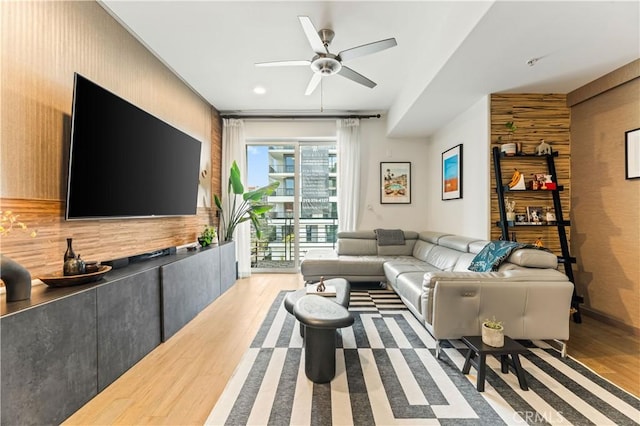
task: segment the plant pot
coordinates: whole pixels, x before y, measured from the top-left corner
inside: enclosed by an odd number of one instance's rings
[[[481,328],[482,338],[483,343],[489,346],[496,347],[504,347],[504,328],[496,329],[487,327],[485,323],[483,323]]]
[[[516,154],[517,148],[515,143],[506,143],[501,145],[501,151],[507,156],[515,156]]]
[[[508,221],[512,222],[516,220],[516,216],[515,212],[507,212],[506,215],[507,221]]]

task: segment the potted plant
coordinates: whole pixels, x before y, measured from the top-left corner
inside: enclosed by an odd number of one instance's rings
[[[198,238],[198,242],[202,247],[206,247],[213,244],[215,242],[217,242],[217,233],[215,228],[211,226],[206,226]]]
[[[227,190],[228,198],[228,205],[224,206],[220,198],[214,194],[214,199],[217,210],[220,212],[219,225],[219,235],[222,242],[233,241],[235,230],[240,223],[250,220],[255,228],[258,239],[262,236],[260,224],[261,220],[265,218],[265,213],[272,209],[272,205],[264,204],[263,199],[272,193],[280,184],[276,181],[251,191],[245,192],[242,182],[240,170],[235,160],[231,166]]]
[[[513,136],[518,128],[513,121],[510,121],[505,123],[506,128],[508,133],[507,142],[501,145],[501,150],[505,155],[512,156],[518,153],[517,144],[513,142]],[[502,137],[500,135],[497,140],[502,144]]]
[[[495,315],[491,320],[487,319],[482,323],[482,331],[481,329],[482,340],[484,344],[494,347],[500,347],[504,346],[504,328],[501,321],[496,321]]]

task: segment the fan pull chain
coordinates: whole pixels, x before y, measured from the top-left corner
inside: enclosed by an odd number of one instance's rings
[[[320,85],[320,93],[321,101],[320,112],[323,112],[323,82],[324,78],[322,77],[321,76]]]

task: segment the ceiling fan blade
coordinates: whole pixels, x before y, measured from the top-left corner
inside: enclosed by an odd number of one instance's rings
[[[307,38],[311,46],[313,51],[317,53],[329,53],[318,33],[318,32],[308,16],[298,16],[300,22]]]
[[[311,95],[315,90],[320,82],[323,76],[319,73],[313,73],[313,74],[305,92],[305,95]]]
[[[290,60],[288,61],[279,61],[265,62],[255,63],[255,66],[260,67],[269,67],[292,66],[310,66],[311,62],[307,60]]]
[[[341,69],[338,73],[340,75],[353,81],[368,87],[373,89],[377,84],[371,80],[358,73],[350,68],[343,65]]]
[[[366,55],[374,53],[393,47],[397,45],[395,38],[388,38],[390,39],[381,40],[356,47],[344,50],[338,54],[342,61],[348,61],[355,58]]]

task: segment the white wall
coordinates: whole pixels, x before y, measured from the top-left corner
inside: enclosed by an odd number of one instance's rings
[[[407,230],[421,231],[427,229],[426,215],[428,187],[424,184],[428,174],[427,166],[428,148],[426,139],[411,139],[405,138],[391,139],[386,136],[387,129],[386,116],[379,119],[361,121],[361,183],[360,212],[357,229],[393,228],[399,228]],[[380,162],[411,162],[411,204],[380,204],[380,198],[381,184],[380,175]]]
[[[490,158],[489,154],[490,122],[490,98],[486,96],[438,131],[432,136],[428,145],[426,182],[429,190],[426,195],[427,207],[425,211],[426,229],[485,239],[490,239],[490,202],[489,198],[490,184]],[[442,153],[459,144],[463,144],[463,199],[443,201],[441,195]]]
[[[398,228],[420,231],[426,229],[427,188],[424,184],[427,178],[426,160],[427,156],[427,139],[391,139],[386,136],[386,117],[379,119],[361,119],[361,178],[360,211],[357,229]],[[335,121],[296,121],[245,121],[245,138],[293,138],[336,137],[336,125]],[[412,162],[412,197],[411,204],[380,204],[380,164],[382,162]]]

